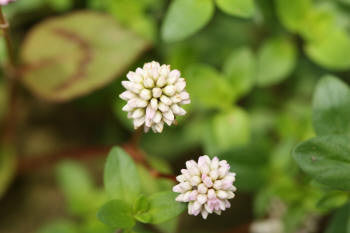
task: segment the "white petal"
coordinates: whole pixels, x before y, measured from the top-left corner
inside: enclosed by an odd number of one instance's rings
[[[154,83],[153,79],[149,78],[151,77],[146,77],[144,80],[143,85],[144,83],[144,87],[149,88],[153,88],[154,87]]]
[[[152,98],[152,94],[150,90],[148,89],[143,89],[142,91],[141,89],[140,96],[141,98],[145,100],[148,100]]]
[[[136,129],[142,125],[143,123],[144,125],[145,118],[143,117],[141,117],[137,119],[134,119],[134,128]]]
[[[180,93],[181,92],[185,89],[186,85],[186,82],[184,80],[182,81],[179,80],[179,81],[175,83],[175,87],[176,91]]]
[[[169,106],[165,104],[162,102],[161,101],[158,105],[159,110],[163,112],[163,113],[169,111]]]
[[[154,116],[153,118],[153,122],[158,123],[160,122],[162,118],[162,114],[158,111],[157,111]]]
[[[160,76],[157,81],[156,83],[157,87],[160,87],[161,88],[165,86],[167,82],[166,77],[164,76]]]
[[[175,86],[171,85],[169,85],[165,87],[164,86],[163,91],[164,93],[169,96],[173,96],[175,94],[176,90]]]
[[[186,111],[182,108],[177,105],[178,104],[173,104],[171,107],[172,110],[175,115],[177,115],[182,116],[186,114]]]
[[[162,89],[161,89],[158,87],[152,89],[152,93],[154,98],[159,98],[162,94]]]
[[[174,115],[172,111],[168,111],[163,113],[163,117],[169,120],[169,121],[173,121],[174,119]]]
[[[134,119],[142,117],[144,114],[144,110],[139,108],[135,110],[134,110],[132,114],[132,118],[134,118]]]
[[[203,219],[207,219],[208,213],[207,211],[203,209],[201,212],[201,214]]]
[[[176,70],[173,70],[169,73],[168,78],[168,82],[169,84],[173,84],[177,81],[181,74],[180,75],[180,71],[179,71],[175,69]]]

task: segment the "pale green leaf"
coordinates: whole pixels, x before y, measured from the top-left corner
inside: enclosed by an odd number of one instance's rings
[[[249,18],[253,16],[255,11],[255,7],[254,0],[216,0],[217,5],[222,11],[231,15],[245,18]]]
[[[350,51],[350,35],[346,31],[340,30],[334,30],[330,27],[328,31],[323,37],[316,40],[311,41],[305,45],[305,51],[309,58],[319,65],[329,69],[336,70],[345,70],[350,68],[350,53],[347,51]]]
[[[178,194],[175,193],[171,191],[166,191],[168,192],[162,192],[151,195],[148,200],[149,200],[150,204],[149,210],[138,216],[139,218],[143,218],[144,222],[146,222],[154,224],[158,224],[164,222],[165,222],[174,218],[180,214],[185,210],[186,205],[183,203],[176,202],[175,199]]]
[[[297,55],[297,51],[294,44],[290,39],[283,37],[268,39],[262,46],[258,52],[258,58],[257,65],[258,71],[257,78],[257,82],[259,86],[266,86],[276,84],[284,80],[293,71],[296,61]]]
[[[193,100],[193,105],[202,107],[207,108],[225,108],[230,107],[234,99],[234,94],[232,91],[228,82],[220,73],[210,66],[198,64],[192,66],[187,70],[186,74],[188,86],[188,90],[191,96],[192,102]]]
[[[138,57],[138,55],[148,47],[148,43],[118,25],[114,19],[100,13],[85,11],[81,11],[42,22],[31,31],[26,38],[21,51],[21,57],[23,64],[23,76],[21,80],[35,94],[46,99],[57,101],[63,101],[87,94],[107,84],[124,72],[129,65]]]
[[[135,221],[132,215],[132,208],[126,203],[120,200],[111,200],[101,207],[97,214],[97,218],[102,222],[107,225],[113,228],[120,229],[128,229],[134,226],[135,225]]]
[[[248,93],[253,87],[255,83],[255,57],[251,49],[245,47],[236,50],[232,52],[225,62],[223,68],[225,75],[231,85],[231,89],[235,92],[237,98],[242,96]]]
[[[235,108],[229,111],[220,113],[214,116],[213,123],[213,134],[216,145],[219,149],[224,151],[233,147],[247,144],[249,142],[251,133],[250,128],[250,119],[248,114],[242,109],[238,108]]]
[[[287,0],[275,0],[277,12],[278,17],[286,28],[294,32],[298,32],[302,30],[305,26],[305,23],[308,19],[309,14],[312,7],[312,0],[295,0],[291,1]]]
[[[211,0],[173,0],[167,12],[161,29],[162,37],[166,42],[172,42],[182,40],[194,34],[206,25],[209,21],[213,15],[214,11],[214,2]]]
[[[113,147],[108,156],[104,172],[104,182],[106,190],[110,197],[114,199],[119,199],[131,204],[138,198],[140,191],[140,184],[139,175],[136,168],[135,164],[131,157],[122,149],[119,147]]]
[[[326,76],[321,79],[317,85],[313,100],[313,123],[315,131],[318,135],[339,134],[343,134],[350,133],[350,90],[346,83],[343,82],[339,79],[333,76]]]

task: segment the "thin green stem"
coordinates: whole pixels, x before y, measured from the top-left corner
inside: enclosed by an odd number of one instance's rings
[[[13,140],[15,128],[15,122],[16,112],[15,114],[16,106],[16,85],[17,87],[16,78],[16,63],[10,35],[9,24],[4,14],[1,5],[0,7],[0,28],[4,37],[6,43],[6,47],[8,58],[8,63],[6,75],[8,76],[8,112],[5,118],[5,128],[3,133],[2,138],[5,142],[12,142]]]

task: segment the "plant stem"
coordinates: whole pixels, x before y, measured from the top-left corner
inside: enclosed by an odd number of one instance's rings
[[[17,101],[16,94],[17,87],[16,80],[16,63],[12,45],[9,27],[9,24],[2,10],[2,8],[0,5],[0,27],[2,31],[6,43],[6,47],[8,58],[8,63],[6,75],[8,76],[8,111],[5,117],[5,127],[3,135],[1,135],[4,142],[7,143],[11,143],[13,139],[15,130],[16,105]]]
[[[13,50],[10,33],[9,32],[9,24],[2,10],[2,8],[0,5],[0,24],[1,29],[2,29],[6,44],[6,48],[9,61],[9,64],[12,70],[12,72],[15,68],[15,59],[14,55]]]

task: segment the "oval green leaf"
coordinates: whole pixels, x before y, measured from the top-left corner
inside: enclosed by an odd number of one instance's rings
[[[346,83],[343,82],[339,79],[333,76],[325,76],[318,82],[315,93],[313,99],[313,124],[317,135],[342,134],[350,133],[350,90]]]
[[[306,44],[305,49],[306,54],[310,57],[311,61],[312,60],[319,65],[329,69],[336,70],[345,70],[350,68],[350,38],[349,34],[345,31],[341,30],[335,30],[330,27],[326,34],[321,38],[316,39],[318,40],[313,40]]]
[[[148,200],[150,204],[148,211],[141,214],[136,217],[142,220],[142,222],[145,222],[154,224],[158,224],[173,219],[184,211],[186,207],[184,203],[180,203],[175,201],[175,199],[178,194],[170,191],[162,192],[151,195]]]
[[[132,215],[132,208],[126,203],[120,200],[111,200],[101,207],[97,214],[97,217],[100,221],[109,226],[116,229],[128,229],[134,226],[135,225],[135,221]]]
[[[141,187],[140,182],[139,175],[134,162],[128,154],[124,150],[119,147],[113,147],[108,156],[104,172],[104,182],[106,190],[109,196],[114,199],[119,199],[133,205],[139,196]]]
[[[255,83],[255,57],[253,53],[250,48],[244,47],[233,51],[227,59],[224,64],[223,69],[225,76],[231,85],[231,88],[236,95],[236,98],[240,97],[248,93],[253,87]]]
[[[163,40],[168,42],[172,42],[182,40],[192,35],[198,31],[206,25],[209,21],[213,15],[214,11],[214,4],[212,0],[174,0],[171,4],[165,17],[162,27],[161,31]]]
[[[206,65],[199,64],[191,66],[187,71],[186,74],[188,86],[188,90],[191,95],[192,100],[194,105],[206,108],[227,108],[231,106],[234,99],[235,93],[231,90],[230,85],[226,79],[216,70],[210,66]]]
[[[253,16],[255,11],[255,5],[253,0],[216,0],[216,3],[218,7],[219,8],[224,12],[231,15],[244,18],[249,18]]]
[[[258,69],[257,80],[258,86],[266,86],[276,84],[287,78],[289,74],[293,71],[296,62],[297,52],[295,46],[292,41],[287,38],[281,37],[270,39],[264,43],[258,53],[257,69]]]
[[[218,149],[223,151],[227,150],[236,146],[241,146],[246,144],[249,142],[251,133],[250,128],[250,119],[248,114],[242,109],[238,108],[234,108],[227,112],[223,112],[216,115],[213,120],[213,134],[216,145]]]
[[[328,185],[331,188],[343,190],[350,190],[350,137],[343,135],[332,135],[330,136],[323,136],[314,138],[298,145],[293,151],[293,156],[296,161],[302,170],[308,174],[317,181],[322,184]]]
[[[127,67],[134,62],[138,55],[148,47],[148,42],[136,36],[118,25],[114,19],[106,15],[98,13],[86,11],[82,11],[44,21],[33,29],[26,38],[22,50],[21,57],[23,64],[23,73],[22,82],[34,93],[43,98],[54,101],[66,101],[89,93],[105,85],[110,82],[120,74],[124,72]]]
[[[305,23],[312,7],[312,0],[295,0],[291,1],[287,0],[275,0],[277,12],[277,14],[280,20],[285,27],[290,30],[294,32],[298,32],[302,30],[305,26]]]

